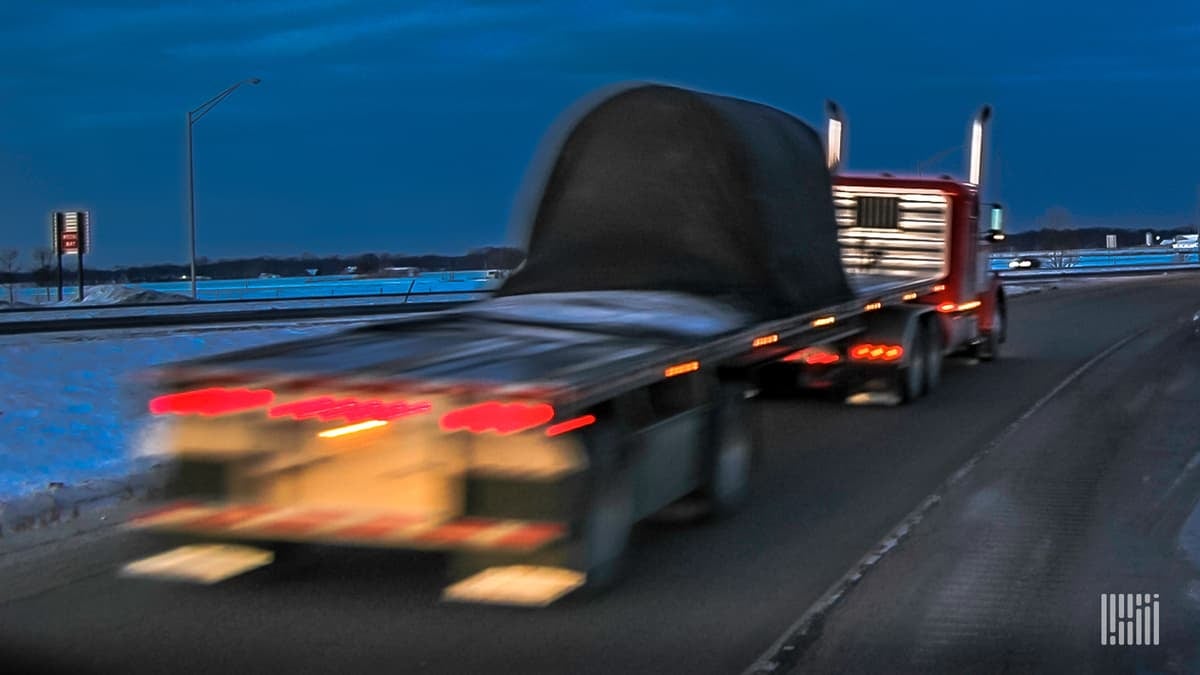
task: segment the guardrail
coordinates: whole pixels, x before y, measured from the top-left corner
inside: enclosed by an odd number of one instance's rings
[[[441,311],[489,296],[492,291],[435,291],[419,294],[419,297],[444,296],[440,301],[410,301],[412,296],[401,296],[394,302],[350,303],[331,305],[317,303],[321,299],[302,299],[278,303],[257,301],[237,302],[236,306],[218,302],[198,302],[173,304],[174,312],[158,312],[162,305],[135,305],[97,306],[69,308],[68,314],[90,310],[94,314],[86,316],[49,317],[57,307],[40,310],[11,310],[0,317],[0,335],[4,335],[129,328],[166,327],[213,324],[259,322],[266,323],[284,320],[316,319],[361,316],[367,317]],[[303,306],[286,306],[292,302]]]
[[[1160,274],[1174,272],[1200,270],[1200,263],[1162,263],[1143,265],[1118,265],[1103,267],[1096,266],[1055,268],[1044,268],[1013,270],[996,270],[1001,279],[1012,280],[1028,279],[1033,280],[1051,278],[1077,276],[1111,276]]]
[[[380,303],[380,298],[391,304],[402,304],[427,302],[422,298],[449,296],[489,296],[495,289],[463,289],[461,290],[427,291],[380,294],[354,294],[346,293],[326,295],[302,295],[277,298],[237,298],[214,300],[170,300],[146,303],[92,304],[77,303],[69,304],[30,304],[7,308],[0,308],[0,316],[27,313],[106,311],[135,308],[139,309],[193,307],[228,307],[258,303],[270,303],[276,307],[290,303],[311,303],[332,300],[349,302],[360,301],[363,305]],[[73,302],[68,299],[64,303]]]

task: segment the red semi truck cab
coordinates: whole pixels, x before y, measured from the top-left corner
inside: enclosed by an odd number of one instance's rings
[[[889,173],[872,175],[842,173],[844,120],[836,103],[827,104],[828,120],[828,163],[833,176],[835,210],[844,266],[848,272],[898,279],[909,278],[939,279],[932,292],[912,298],[912,302],[936,306],[948,352],[971,350],[984,359],[994,358],[998,344],[1004,341],[1007,311],[999,276],[989,268],[993,242],[1003,240],[1003,207],[981,202],[985,132],[991,115],[990,107],[984,105],[971,125],[966,179],[897,176]]]

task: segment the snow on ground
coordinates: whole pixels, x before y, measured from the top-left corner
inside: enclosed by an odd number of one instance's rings
[[[110,332],[0,337],[0,502],[45,489],[51,481],[73,484],[89,479],[114,478],[126,475],[135,465],[129,454],[149,420],[131,423],[128,416],[138,409],[127,377],[144,367],[262,344],[319,335],[346,329],[353,324],[344,321],[271,328],[142,331],[136,334]]]
[[[82,305],[96,306],[164,303],[171,302],[185,302],[191,300],[188,296],[125,285],[101,285],[87,288],[82,301],[68,300],[54,303],[50,306],[65,307],[72,307]]]
[[[60,305],[52,305],[63,309],[39,308],[29,312],[0,312],[0,323],[33,320],[53,320],[146,315],[173,316],[201,313],[258,311],[267,312],[276,309],[286,309],[330,307],[365,306],[404,303],[403,297],[384,295],[373,297],[294,299],[259,301],[220,302],[200,302],[169,306],[155,305],[104,305],[84,306],[68,301]],[[475,300],[485,296],[482,291],[468,292],[462,294],[411,296],[406,304],[416,304],[434,302],[457,302]]]

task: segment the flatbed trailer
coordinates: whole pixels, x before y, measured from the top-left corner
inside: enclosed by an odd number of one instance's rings
[[[680,274],[682,288],[655,289],[657,281],[608,289],[580,263],[576,277],[542,283],[552,235],[533,233],[530,271],[515,272],[500,297],[455,309],[371,325],[337,335],[269,346],[168,366],[157,370],[149,410],[172,423],[168,454],[176,463],[167,504],[134,520],[132,526],[158,534],[269,545],[299,542],[453,551],[447,599],[540,605],[582,586],[604,587],[616,577],[633,523],[681,500],[694,501],[713,517],[733,514],[748,496],[758,450],[745,400],[759,387],[785,380],[798,387],[840,384],[850,390],[879,386],[906,403],[935,386],[944,354],[988,343],[981,311],[998,305],[995,283],[978,274],[965,281],[960,258],[977,265],[977,236],[965,243],[952,233],[974,226],[978,191],[944,179],[898,185],[873,178],[830,178],[817,173],[812,261],[828,266],[831,251],[837,278],[819,301],[794,284],[797,312],[762,310],[772,291],[781,298],[798,271],[785,268],[755,296],[741,280],[732,294],[691,292],[704,276]],[[675,96],[692,107],[696,94],[650,86],[632,91],[653,103],[649,115]],[[180,564],[174,558],[131,565],[131,569],[171,577]],[[735,278],[741,262],[716,259]],[[720,110],[727,99],[700,99]]]

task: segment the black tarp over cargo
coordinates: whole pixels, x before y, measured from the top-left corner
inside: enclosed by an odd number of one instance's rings
[[[583,115],[562,141],[531,215],[527,263],[500,288],[499,295],[598,290],[670,290],[724,299],[765,318],[809,311],[853,298],[840,261],[831,196],[831,183],[820,138],[808,125],[785,113],[760,104],[660,85],[644,85],[624,89],[606,98]]]

